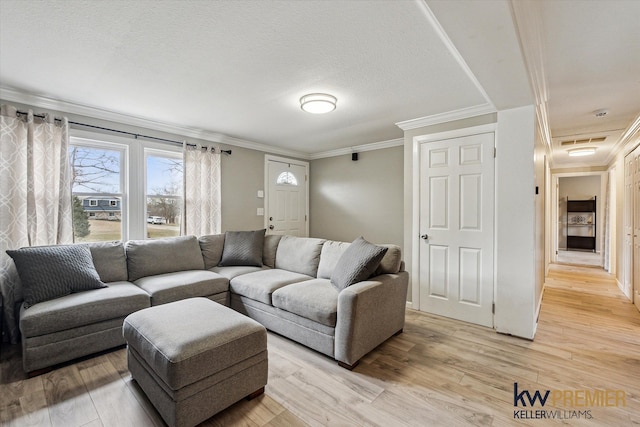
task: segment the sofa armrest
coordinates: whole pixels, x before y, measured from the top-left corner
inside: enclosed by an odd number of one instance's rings
[[[357,283],[341,291],[338,297],[337,320],[335,334],[335,359],[347,365],[352,366],[363,356],[400,330],[404,327],[406,302],[409,274],[404,271],[394,274],[383,274],[362,282]]]

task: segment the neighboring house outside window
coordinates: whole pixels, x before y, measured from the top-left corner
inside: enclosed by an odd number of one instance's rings
[[[122,214],[120,206],[120,200],[104,199],[86,199],[82,201],[83,203],[84,212],[93,213],[90,219],[105,220],[103,219],[114,220],[121,220],[121,216]]]

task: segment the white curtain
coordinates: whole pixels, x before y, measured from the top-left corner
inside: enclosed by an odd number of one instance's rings
[[[221,233],[221,180],[220,153],[216,153],[214,147],[204,147],[200,145],[193,146],[184,143],[184,205],[182,227],[183,234],[200,236]]]
[[[73,241],[71,183],[70,168],[68,157],[69,133],[68,120],[55,121],[53,116],[45,115],[44,119],[35,117],[30,109],[26,115],[18,115],[16,107],[2,105],[0,110],[0,289],[2,293],[5,319],[4,325],[10,341],[16,343],[18,338],[17,311],[23,296],[16,270],[5,251],[27,246],[71,243]]]

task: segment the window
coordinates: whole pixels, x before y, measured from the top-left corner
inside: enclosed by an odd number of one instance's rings
[[[69,149],[72,182],[74,238],[75,242],[88,242],[118,240],[123,240],[123,229],[121,221],[123,213],[120,209],[122,199],[124,195],[123,183],[124,179],[124,162],[125,152],[123,148],[94,142],[72,139]]]
[[[281,185],[286,185],[297,186],[298,184],[297,180],[293,173],[289,172],[282,172],[278,177],[276,181],[276,184]]]
[[[155,238],[180,235],[183,181],[182,147],[155,142],[135,140],[112,135],[99,134],[72,129],[69,149],[72,174],[74,205],[74,237],[76,242],[87,242]]]
[[[146,161],[146,216],[147,238],[157,238],[175,236],[180,235],[180,228],[182,217],[183,195],[183,161],[182,154],[154,149],[145,149]]]

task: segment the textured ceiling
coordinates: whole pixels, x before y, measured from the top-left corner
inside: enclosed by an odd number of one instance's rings
[[[2,2],[2,47],[0,73],[2,85],[30,93],[173,124],[202,129],[265,144],[311,153],[402,137],[396,122],[488,103],[480,90],[476,87],[427,20],[428,10],[422,2],[363,1],[351,2],[304,1],[266,2],[204,2],[200,1],[126,2]],[[309,92],[329,92],[338,98],[338,110],[323,116],[310,115],[300,110],[298,99]]]
[[[519,39],[509,0],[316,1],[76,1],[24,1],[0,0],[0,96],[9,91],[127,115],[209,134],[219,134],[295,152],[311,154],[399,138],[403,133],[394,123],[482,106],[504,109],[534,103],[522,51],[530,40]],[[598,157],[578,161],[603,164],[620,134],[640,112],[640,0],[583,1],[518,0],[529,16],[538,16],[542,50],[537,64],[543,71],[553,143],[569,137],[607,135],[609,140],[599,148]],[[298,100],[304,93],[329,92],[338,97],[338,108],[328,115],[311,115],[300,110]],[[563,149],[555,146],[554,167],[575,165]],[[592,110],[607,108],[611,113],[601,120],[593,117]]]

